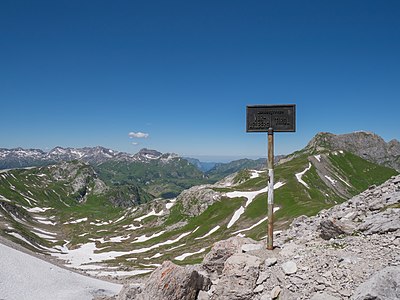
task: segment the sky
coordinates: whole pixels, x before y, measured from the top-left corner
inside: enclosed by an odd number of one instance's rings
[[[400,138],[400,1],[337,0],[293,1],[206,1],[82,1],[73,0],[41,1],[3,0],[0,4],[0,148],[39,148],[48,150],[56,146],[68,147],[101,146],[130,153],[146,148],[200,158],[205,161],[244,157],[266,157],[267,138],[265,133],[246,133],[246,106],[258,104],[296,104],[296,133],[275,133],[275,154],[287,154],[303,148],[316,133],[323,131],[339,134],[362,130],[375,132],[387,141]]]

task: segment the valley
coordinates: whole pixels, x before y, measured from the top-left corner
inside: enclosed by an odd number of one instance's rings
[[[147,274],[167,260],[183,265],[200,263],[215,242],[237,235],[258,240],[265,239],[267,219],[266,189],[267,175],[262,161],[245,160],[217,166],[204,173],[178,155],[164,154],[151,150],[144,150],[129,161],[115,159],[99,160],[95,163],[83,160],[68,160],[44,166],[23,169],[3,170],[0,174],[0,235],[33,251],[57,259],[66,266],[93,276],[120,279]],[[379,185],[399,172],[393,169],[356,155],[352,149],[342,149],[312,142],[308,147],[282,158],[276,166],[275,175],[276,234],[289,226],[293,219],[302,215],[310,216],[344,201],[374,185]]]

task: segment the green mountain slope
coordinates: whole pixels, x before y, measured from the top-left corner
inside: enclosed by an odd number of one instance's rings
[[[163,169],[162,165],[149,167],[159,170],[160,178],[148,179],[147,190],[135,190],[142,200],[129,199],[142,205],[126,208],[121,205],[117,208],[110,200],[110,196],[129,198],[130,187],[135,187],[135,178],[146,178],[147,169],[138,169],[136,165],[123,164],[111,166],[101,165],[96,171],[90,166],[77,162],[48,167],[9,171],[0,173],[0,234],[33,250],[63,259],[68,266],[99,276],[130,276],[150,272],[164,260],[169,259],[181,264],[187,264],[199,262],[215,241],[239,234],[258,239],[265,237],[267,220],[267,182],[266,171],[243,170],[216,184],[192,187],[173,199],[167,200],[159,199],[146,201],[147,191],[154,191],[158,185],[175,187],[177,192],[192,180],[198,180],[201,173],[193,173],[186,160],[176,161],[175,170]],[[284,228],[295,218],[301,215],[313,215],[322,209],[330,207],[347,199],[374,184],[379,184],[396,174],[395,170],[375,164],[346,151],[329,151],[325,149],[319,152],[300,151],[290,158],[276,166],[275,176],[276,230]],[[170,179],[182,179],[181,185]]]
[[[266,166],[266,160],[261,158],[256,160],[247,159],[243,159],[237,160],[227,163],[220,163],[216,164],[213,168],[206,172],[206,175],[211,179],[216,181],[221,179],[231,174],[239,171],[245,169],[260,169]]]
[[[108,184],[120,187],[124,187],[132,185],[141,187],[155,197],[162,197],[166,198],[176,196],[183,190],[195,185],[208,182],[203,173],[187,161],[179,157],[171,158],[166,156],[160,159],[148,161],[147,163],[137,162],[132,162],[110,161],[101,164],[95,167],[101,179]]]

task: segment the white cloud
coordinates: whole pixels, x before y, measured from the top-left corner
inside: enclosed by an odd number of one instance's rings
[[[127,135],[131,138],[146,138],[150,135],[148,133],[138,132],[131,132]]]
[[[132,142],[132,145],[139,145],[139,143],[137,142]]]

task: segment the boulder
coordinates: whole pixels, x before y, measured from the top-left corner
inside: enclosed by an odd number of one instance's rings
[[[375,234],[373,233],[383,234],[389,232],[395,231],[400,229],[400,208],[390,208],[386,210],[377,214],[372,215],[366,218],[363,223],[359,225],[358,230],[363,232],[366,234]]]
[[[267,258],[265,261],[265,265],[266,267],[270,267],[276,264],[277,262],[277,258],[275,257],[270,257],[272,258]]]
[[[222,275],[215,288],[214,294],[211,299],[214,300],[248,300],[253,299],[253,292],[256,286],[256,282],[258,278],[260,264],[262,263],[262,259],[245,253],[237,253],[228,258],[223,269]]]
[[[202,290],[208,290],[212,282],[208,278],[203,276],[192,267],[184,267],[178,266],[169,261],[165,261],[162,265],[153,272],[142,288],[142,292],[139,294],[133,292],[134,298],[117,298],[123,300],[137,299],[144,300],[195,300],[201,289]],[[129,295],[130,291],[125,290],[125,294]]]
[[[137,299],[136,297],[142,292],[141,288],[139,284],[124,284],[123,288],[121,290],[118,295],[117,300],[126,300]]]
[[[228,258],[234,254],[241,252],[241,247],[245,244],[255,244],[256,242],[251,239],[236,236],[230,238],[226,240],[220,241],[214,244],[211,250],[205,257],[202,264],[204,269],[211,273],[215,272],[220,275],[222,272],[225,263]]]
[[[262,244],[244,244],[243,246],[242,244],[241,251],[244,252],[248,252],[260,250],[264,247],[263,246]]]
[[[287,275],[289,275],[293,274],[297,272],[297,267],[296,263],[292,261],[288,261],[288,262],[283,263],[281,267],[282,267],[283,272]]]
[[[278,297],[281,292],[281,288],[278,286],[276,286],[272,289],[271,294],[271,298],[274,299],[278,298]]]
[[[341,235],[345,234],[347,235],[352,233],[352,231],[350,227],[339,221],[334,219],[327,219],[321,221],[318,228],[320,232],[320,237],[325,240],[328,240],[332,238],[336,238]]]
[[[353,295],[352,300],[368,300],[372,299],[377,300],[396,300],[400,299],[400,266],[394,266],[392,267],[387,267],[375,274],[369,279],[358,287]]]

